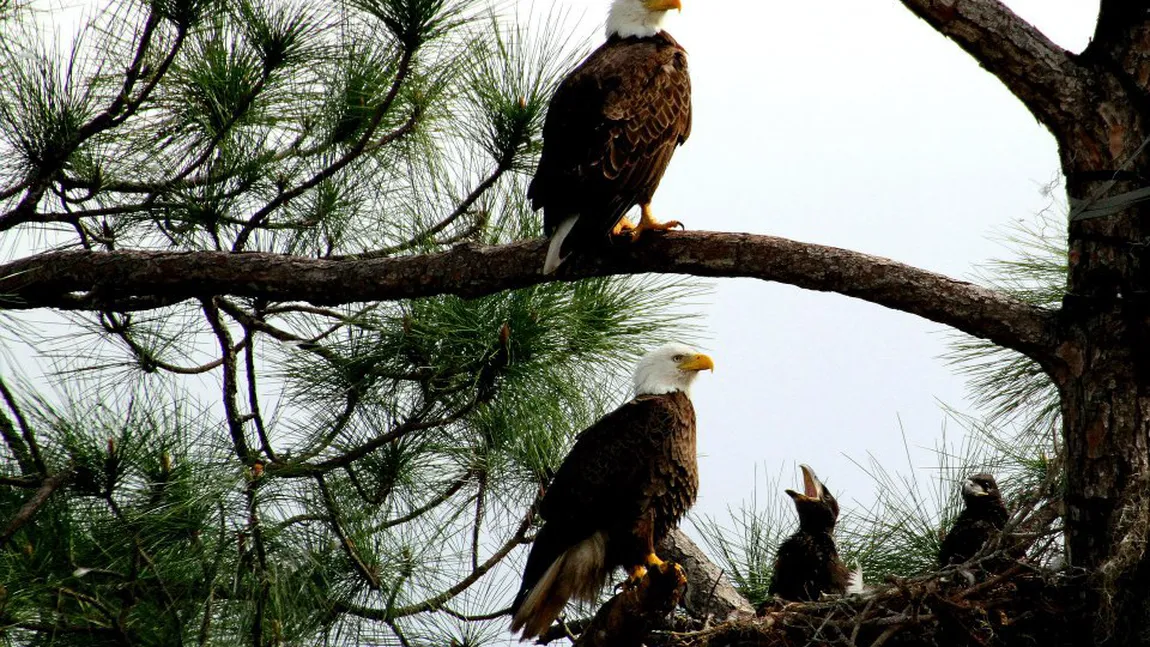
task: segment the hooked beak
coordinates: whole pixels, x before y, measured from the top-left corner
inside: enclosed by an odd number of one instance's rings
[[[668,11],[673,9],[681,12],[681,0],[643,0],[644,5],[648,11]]]
[[[963,489],[966,494],[973,496],[986,496],[989,494],[987,490],[973,480],[968,478],[964,481]]]
[[[678,365],[678,369],[686,371],[691,371],[714,370],[714,365],[713,361],[709,356],[700,353],[686,357]]]

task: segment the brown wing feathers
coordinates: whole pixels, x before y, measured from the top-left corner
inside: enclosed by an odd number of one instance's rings
[[[613,227],[633,205],[649,202],[677,146],[688,138],[691,124],[690,84],[685,51],[668,35],[662,33],[650,38],[611,38],[563,81],[552,99],[544,127],[544,148],[537,171],[527,193],[534,209],[544,209],[544,230],[550,236],[571,216],[580,216],[564,245],[564,253],[604,242]]]
[[[551,625],[570,597],[592,598],[615,567],[642,564],[650,541],[658,542],[673,527],[694,501],[698,486],[695,447],[694,412],[688,396],[679,392],[663,395],[641,396],[615,410],[581,433],[550,484],[539,509],[545,523],[537,535],[527,559],[522,584],[512,607],[512,631],[523,629],[523,639],[534,637]],[[639,528],[652,537],[636,537]]]

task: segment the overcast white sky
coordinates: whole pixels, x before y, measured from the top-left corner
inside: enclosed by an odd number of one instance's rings
[[[667,29],[689,50],[695,112],[692,137],[677,153],[654,201],[657,216],[683,220],[688,228],[756,232],[861,250],[957,277],[969,277],[978,263],[1009,255],[1000,238],[1010,221],[1028,220],[1051,203],[1040,190],[1059,174],[1055,143],[1018,100],[964,52],[893,0],[839,0],[772,2],[683,0],[683,12],[672,16]],[[873,501],[874,484],[847,456],[865,462],[868,451],[888,466],[907,471],[899,420],[912,447],[934,447],[946,421],[938,401],[965,409],[964,382],[937,357],[946,350],[943,326],[861,301],[750,280],[723,280],[705,305],[707,344],[718,366],[714,374],[701,376],[694,392],[700,428],[701,494],[695,513],[719,515],[749,496],[756,481],[784,469],[784,485],[797,478],[796,463],[809,462],[844,500]],[[1098,11],[1096,0],[1013,0],[1006,3],[1062,46],[1077,52],[1087,43]],[[609,0],[566,1],[585,15],[584,26],[597,32]],[[919,450],[912,454],[920,478],[932,476],[933,455]],[[957,442],[961,430],[952,422],[946,435]],[[784,499],[780,491],[758,493]]]

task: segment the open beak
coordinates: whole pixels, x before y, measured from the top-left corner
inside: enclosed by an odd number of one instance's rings
[[[713,371],[714,367],[713,360],[708,356],[704,354],[696,354],[686,358],[678,364],[678,369],[686,371],[696,371],[709,370]]]
[[[804,492],[800,493],[789,489],[785,491],[793,499],[800,499],[812,501],[821,501],[824,489],[822,483],[819,481],[812,468],[802,463],[800,466],[803,475],[804,487]]]
[[[681,12],[681,0],[644,0],[644,4],[648,11],[668,11],[673,9]]]

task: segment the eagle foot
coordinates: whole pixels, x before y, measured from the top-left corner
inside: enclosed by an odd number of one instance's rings
[[[672,562],[662,562],[654,569],[660,574],[658,575],[666,576],[673,573],[679,585],[686,584],[687,582],[685,571],[678,563]]]
[[[627,579],[619,583],[615,588],[625,591],[630,590],[638,586],[642,580],[647,576],[647,568],[641,564],[630,569]]]
[[[630,236],[636,226],[628,218],[624,217],[619,220],[619,221],[613,228],[611,232],[612,236]]]
[[[675,220],[659,223],[654,217],[649,204],[645,204],[640,206],[641,217],[639,223],[629,231],[632,242],[637,241],[644,231],[666,231],[677,227],[685,229],[685,226],[679,221]]]
[[[644,231],[665,231],[673,229],[677,227],[685,230],[685,226],[680,221],[674,220],[669,221],[660,223],[655,221],[645,222],[640,221],[639,225],[632,229],[628,232],[633,242],[638,240]]]

